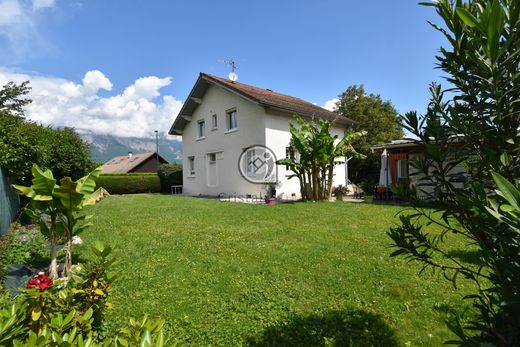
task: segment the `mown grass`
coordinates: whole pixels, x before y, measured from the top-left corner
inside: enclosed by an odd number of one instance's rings
[[[389,257],[391,241],[384,232],[397,221],[396,215],[403,207],[345,203],[296,203],[271,206],[253,205],[156,195],[134,195],[130,196],[112,196],[93,207],[95,227],[83,234],[86,245],[98,239],[115,247],[115,255],[120,261],[115,270],[121,274],[110,296],[115,307],[107,313],[114,329],[131,317],[139,317],[145,314],[166,319],[169,335],[187,345],[317,345],[321,344],[363,346],[437,346],[454,337],[445,326],[444,320],[449,313],[462,311],[469,303],[461,299],[471,288],[461,281],[457,291],[439,274],[424,273],[419,276],[420,265]],[[449,239],[454,251],[464,255],[468,248],[461,240]],[[89,257],[85,246],[81,246],[82,256]]]

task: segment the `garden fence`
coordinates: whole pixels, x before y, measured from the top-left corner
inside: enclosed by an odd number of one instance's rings
[[[14,183],[14,180],[5,176],[0,167],[0,235],[4,234],[15,217],[19,208],[19,197],[15,193],[10,190],[10,184]]]

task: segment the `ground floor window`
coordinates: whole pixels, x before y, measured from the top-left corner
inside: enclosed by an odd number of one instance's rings
[[[191,175],[195,175],[195,158],[194,156],[190,156],[189,158],[188,156],[188,160],[189,174]]]
[[[286,148],[286,159],[291,159],[289,160],[294,161],[296,159],[295,150],[293,147],[289,146],[287,147]],[[291,170],[290,167],[291,166],[286,165],[286,170]]]

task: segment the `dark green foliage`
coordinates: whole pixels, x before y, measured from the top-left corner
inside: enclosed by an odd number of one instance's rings
[[[93,165],[91,161],[88,145],[82,141],[72,129],[55,130],[49,127],[44,127],[32,122],[0,112],[0,165],[8,175],[17,178],[20,183],[26,184],[30,182],[32,165],[37,164],[43,168],[47,168],[54,172],[58,179],[68,176],[77,179],[93,169]]]
[[[157,175],[159,176],[161,183],[161,191],[164,193],[170,193],[171,186],[176,185],[182,185],[183,183],[182,165],[175,163],[171,164],[164,164],[160,165]]]
[[[379,94],[366,94],[363,85],[354,85],[348,87],[346,91],[339,95],[339,99],[336,112],[351,119],[359,122],[361,124],[355,126],[355,130],[363,130],[367,131],[367,136],[357,139],[352,144],[357,151],[367,156],[365,160],[354,159],[349,161],[349,177],[353,182],[358,183],[364,181],[372,183],[376,183],[379,177],[380,163],[380,156],[371,152],[371,146],[402,138],[404,134],[398,118],[398,113],[390,101],[384,101]]]
[[[415,112],[408,112],[404,118],[406,129],[416,136],[425,148],[425,157],[411,163],[419,174],[419,182],[411,197],[414,205],[415,213],[401,216],[401,225],[388,231],[396,249],[393,255],[402,255],[411,261],[418,261],[426,268],[438,270],[455,285],[460,285],[458,279],[467,279],[479,286],[474,294],[467,296],[473,303],[478,313],[476,317],[460,318],[450,321],[449,326],[459,339],[451,343],[467,346],[520,346],[520,236],[518,225],[520,195],[517,182],[520,177],[520,72],[520,2],[513,0],[490,1],[476,0],[469,2],[441,0],[426,5],[433,6],[444,22],[442,26],[433,25],[448,40],[448,47],[442,47],[437,58],[439,66],[447,75],[452,88],[445,90],[435,83],[429,88],[432,96],[425,117],[418,117]],[[458,257],[447,249],[446,239],[455,234],[464,237],[468,244],[477,246],[478,262]],[[433,218],[431,211],[425,209],[422,198],[438,201],[437,213],[441,218]],[[441,235],[427,233],[424,222],[442,227]],[[456,169],[463,166],[465,173]],[[447,91],[450,99],[445,102]]]
[[[95,163],[91,162],[89,148],[74,131],[72,128],[65,128],[59,131],[45,127],[48,142],[45,149],[50,153],[47,166],[53,173],[56,178],[60,179],[64,177],[70,177],[74,180],[78,179],[96,168]]]
[[[31,88],[28,85],[29,81],[22,82],[19,85],[11,81],[5,85],[0,89],[0,113],[7,114],[13,116],[23,116],[23,107],[32,102],[31,100],[23,97],[28,94]]]
[[[157,174],[102,174],[97,178],[96,183],[98,187],[103,187],[111,194],[125,194],[148,193],[157,193],[161,191],[161,185],[159,177]]]

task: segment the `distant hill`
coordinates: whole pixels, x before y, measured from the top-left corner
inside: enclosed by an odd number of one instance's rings
[[[118,137],[110,135],[103,135],[84,130],[76,129],[76,131],[82,139],[90,145],[93,160],[100,162],[105,162],[114,157],[128,154],[130,151],[134,153],[149,152],[154,152],[156,149],[155,137],[146,138],[130,137]],[[159,137],[159,153],[170,162],[180,162],[182,159],[182,143],[178,140],[171,137]]]

